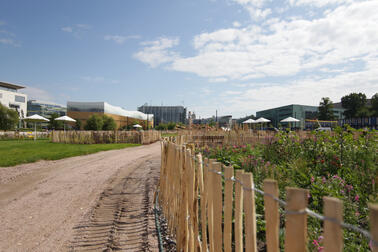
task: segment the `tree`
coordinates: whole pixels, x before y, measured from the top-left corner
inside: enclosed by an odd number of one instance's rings
[[[377,117],[378,117],[378,93],[377,93],[373,95],[371,99],[371,115]]]
[[[322,120],[334,120],[333,106],[333,102],[331,101],[329,97],[323,97],[319,105],[319,119]]]
[[[105,130],[114,130],[116,129],[116,125],[115,120],[111,117],[104,115],[103,118],[103,125],[102,129]]]
[[[65,124],[61,121],[56,121],[55,119],[59,117],[59,114],[55,113],[54,113],[52,114],[51,115],[50,120],[48,124],[48,128],[51,129],[56,129],[54,130],[61,129],[62,129],[64,125],[62,124]]]
[[[91,115],[93,116],[89,117],[84,128],[86,129],[84,130],[102,130],[103,124],[104,124],[103,119],[103,118],[97,115]]]
[[[9,109],[0,103],[0,129],[3,130],[12,130],[15,128],[19,121],[19,116],[16,110]]]
[[[362,93],[352,93],[350,94],[342,97],[341,99],[342,107],[346,109],[344,113],[347,119],[348,118],[353,118],[363,116],[366,114],[366,101],[367,103],[366,95]]]
[[[74,119],[76,120],[74,128],[76,129],[74,130],[80,130],[82,126],[82,121],[79,119]]]

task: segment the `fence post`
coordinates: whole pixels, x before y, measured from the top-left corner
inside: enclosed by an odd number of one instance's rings
[[[229,166],[230,167],[224,167],[225,182],[225,186],[224,193],[225,191],[224,202],[224,238],[223,236],[224,242],[224,251],[227,252],[231,252],[232,248],[232,220],[233,198],[233,181],[230,179],[233,177],[234,173],[233,167]]]
[[[277,201],[272,198],[272,196],[278,198],[279,196],[278,183],[274,180],[266,179],[263,186],[265,194],[264,197],[265,221],[266,221],[266,234],[267,252],[278,252],[279,250],[279,206]]]
[[[378,204],[369,204],[369,208],[370,230],[372,237],[373,241],[371,242],[370,243],[372,248],[371,248],[373,252],[378,252]]]
[[[214,240],[214,251],[222,251],[222,244],[223,246],[222,239],[223,239],[222,234],[222,218],[223,214],[222,185],[222,177],[219,175],[213,172],[213,189],[214,187],[213,194],[213,224],[214,236],[213,234]],[[222,172],[222,164],[217,162],[214,162],[212,168],[217,172]]]
[[[201,247],[203,252],[207,252],[208,248],[207,237],[207,209],[206,207],[208,203],[208,175],[207,177],[208,171],[208,160],[209,159],[205,158],[204,165],[200,164],[203,169],[202,170],[203,172],[202,177],[201,198],[200,205],[201,203],[201,225],[202,235],[201,233],[202,242]],[[201,160],[203,159],[198,159]]]
[[[244,189],[244,202],[245,224],[245,252],[257,252],[256,226],[255,203],[255,195],[254,191],[249,188],[253,188],[253,177],[252,173],[245,173],[242,177],[242,181],[244,185],[248,189]]]
[[[343,232],[341,226],[335,223],[325,219],[324,224],[324,252],[339,252],[343,251]],[[343,217],[343,202],[337,198],[325,197],[323,198],[324,204],[324,216],[335,220],[342,223]]]
[[[208,181],[208,198],[207,196],[208,202],[208,217],[209,237],[209,242],[210,252],[214,252],[214,236],[213,207],[213,200],[214,202],[213,195],[213,182],[213,175],[214,173],[210,171],[213,169],[213,162],[217,161],[216,160],[211,158],[208,162],[209,167],[208,168],[208,175],[207,173]]]
[[[308,190],[297,188],[287,187],[286,190],[287,199],[286,212],[285,235],[285,252],[300,252],[307,251],[307,215],[305,209],[307,206],[307,200]]]
[[[186,175],[187,173],[186,179],[187,183],[188,207],[188,228],[189,242],[188,246],[189,250],[187,251],[194,251],[194,220],[195,222],[194,213],[194,206],[195,200],[194,196],[195,178],[195,174],[193,162],[193,158],[190,149],[187,149],[186,152]]]
[[[243,189],[241,184],[239,183],[235,183],[235,252],[243,252],[243,214],[242,216],[243,210]],[[235,172],[235,176],[238,181],[242,181],[242,175],[244,174],[244,170],[236,170]]]

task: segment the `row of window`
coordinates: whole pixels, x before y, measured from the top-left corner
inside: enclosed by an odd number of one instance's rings
[[[15,102],[25,103],[25,101],[26,101],[24,96],[15,95]],[[0,98],[3,98],[3,94],[1,92],[0,94]]]

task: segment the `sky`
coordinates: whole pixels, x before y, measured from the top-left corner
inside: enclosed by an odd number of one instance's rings
[[[339,102],[341,97],[352,92],[363,92],[369,98],[378,92],[378,0],[372,0],[150,0],[32,0],[0,0],[0,81],[24,85],[29,98],[49,101],[65,105],[67,101],[103,101],[132,110],[146,103],[150,105],[183,105],[203,118],[214,115],[217,109],[219,115],[231,115],[235,118],[256,113],[256,111],[292,104],[318,105],[322,97],[330,97],[333,102]]]

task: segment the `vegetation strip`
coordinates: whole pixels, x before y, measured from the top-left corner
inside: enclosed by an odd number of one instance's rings
[[[37,140],[36,142],[29,140],[23,140],[19,141],[15,140],[8,140],[6,141],[0,141],[0,167],[5,167],[12,166],[24,163],[29,163],[41,160],[56,160],[74,156],[85,155],[103,151],[139,146],[139,144],[102,144],[90,145],[72,144],[52,143],[47,140]]]

